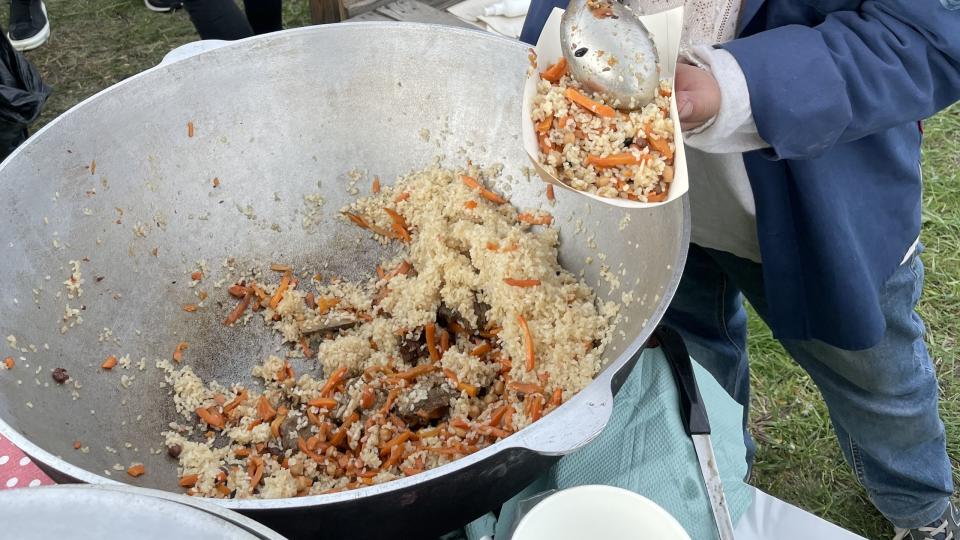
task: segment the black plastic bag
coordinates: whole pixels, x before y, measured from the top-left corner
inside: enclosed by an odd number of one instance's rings
[[[0,90],[0,160],[4,159],[28,137],[28,127],[36,120],[52,90],[49,86],[44,83],[38,71],[20,52],[16,51],[6,37],[6,33],[0,25]]]

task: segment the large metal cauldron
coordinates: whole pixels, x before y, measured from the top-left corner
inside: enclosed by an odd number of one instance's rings
[[[18,362],[13,371],[0,371],[0,432],[21,447],[59,481],[118,482],[178,492],[174,462],[162,452],[160,432],[177,417],[154,359],[169,357],[177,341],[190,342],[184,359],[206,380],[253,383],[249,368],[275,349],[276,341],[220,324],[229,303],[223,287],[214,289],[224,258],[237,257],[239,267],[260,267],[277,260],[347,278],[366,278],[385,255],[378,244],[339,217],[337,210],[353,198],[348,172],[356,167],[370,175],[355,186],[365,193],[373,174],[390,183],[396,175],[427,165],[438,155],[455,167],[466,161],[506,166],[499,188],[521,207],[545,205],[544,184],[525,175],[527,161],[520,144],[520,95],[528,60],[524,45],[466,29],[400,24],[346,24],[297,30],[240,42],[143,73],[88,100],[46,127],[0,166],[0,284],[0,334],[16,336],[18,351],[0,343]],[[404,480],[343,493],[292,499],[220,501],[287,535],[321,538],[424,538],[456,527],[506,500],[559,456],[578,448],[599,433],[609,417],[614,392],[626,376],[675,289],[684,260],[688,235],[686,200],[654,210],[626,213],[558,190],[554,214],[562,232],[562,262],[612,300],[632,292],[607,357],[608,365],[590,387],[540,422],[498,444],[449,465]],[[210,293],[209,309],[184,314],[180,305],[196,301],[187,285],[198,260],[205,260],[211,272],[198,287]],[[85,284],[82,297],[68,300],[63,282],[70,275],[69,260],[79,260]],[[318,223],[306,228],[303,196],[320,192],[326,201]],[[131,355],[132,367],[104,373],[97,366],[108,355]],[[67,304],[82,311],[83,324],[59,333]],[[135,480],[112,467],[143,461],[148,473]],[[81,386],[54,384],[50,371],[63,366]],[[601,276],[604,266],[620,283],[616,290]],[[74,440],[90,448],[87,453],[73,449]],[[317,368],[297,363],[297,373]],[[135,367],[146,356],[146,370]]]

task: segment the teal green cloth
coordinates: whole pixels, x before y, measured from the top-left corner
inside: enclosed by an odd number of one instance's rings
[[[467,525],[465,531],[469,540],[478,540],[484,536],[495,536],[496,540],[508,540],[519,516],[537,500],[531,498],[548,491],[588,484],[605,484],[629,489],[654,501],[675,517],[685,527],[692,540],[704,540],[718,537],[692,441],[685,433],[681,422],[678,394],[670,368],[660,349],[647,349],[616,397],[611,419],[602,433],[587,446],[564,457],[547,472],[501,507],[498,520],[492,512]],[[752,503],[752,488],[744,482],[747,471],[742,426],[743,408],[731,398],[708,372],[694,362],[697,381],[711,422],[713,447],[734,524]]]

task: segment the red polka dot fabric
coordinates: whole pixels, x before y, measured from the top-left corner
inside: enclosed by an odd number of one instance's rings
[[[7,439],[0,435],[0,490],[8,489],[51,485],[55,483],[48,477],[22,452]]]

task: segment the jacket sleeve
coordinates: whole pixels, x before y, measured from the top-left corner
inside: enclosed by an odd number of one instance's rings
[[[791,25],[770,29],[723,45],[737,60],[746,77],[754,116],[760,136],[773,147],[766,155],[775,159],[800,159],[817,157],[837,144],[859,139],[895,126],[924,119],[960,100],[960,10],[950,9],[952,0],[865,0],[857,11],[835,11],[816,27]]]

